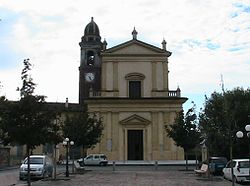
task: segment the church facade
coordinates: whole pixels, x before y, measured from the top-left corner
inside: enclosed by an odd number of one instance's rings
[[[169,77],[168,60],[172,53],[166,50],[166,41],[163,40],[161,48],[152,45],[137,39],[138,32],[134,29],[132,33],[131,39],[108,49],[106,40],[101,41],[100,30],[92,17],[90,23],[86,25],[83,35],[79,44],[81,57],[79,71],[79,103],[58,103],[56,102],[46,103],[49,109],[60,111],[62,114],[62,121],[64,120],[67,113],[79,112],[83,111],[83,104],[87,104],[89,112],[102,118],[104,126],[103,134],[100,142],[92,149],[88,149],[86,153],[102,153],[106,154],[109,160],[117,160],[121,161],[134,160],[142,160],[146,161],[159,160],[175,160],[184,159],[184,153],[182,148],[176,146],[173,140],[166,135],[165,126],[172,124],[187,98],[181,96],[181,92],[179,88],[175,90],[169,90]],[[25,156],[25,146],[3,147],[0,143],[0,151],[6,154],[5,162],[2,162],[0,165],[14,165],[19,163]],[[33,150],[33,154],[48,154],[52,156],[54,149],[57,160],[60,154],[65,155],[65,149],[61,143],[56,150],[51,144],[42,145]],[[80,157],[83,153],[80,148],[74,147],[74,158]]]
[[[165,125],[169,125],[173,123],[178,112],[182,109],[182,104],[188,99],[181,96],[180,89],[174,90],[169,90],[169,81],[168,58],[172,55],[166,48],[166,41],[163,40],[161,48],[148,44],[136,38],[138,34],[134,27],[131,40],[125,42],[113,47],[108,48],[105,39],[102,43],[98,25],[95,23],[92,17],[90,23],[85,27],[84,34],[80,41],[81,57],[79,71],[79,104],[87,103],[88,107],[88,111],[97,115],[102,118],[104,126],[103,136],[100,143],[96,145],[94,149],[89,149],[87,153],[103,153],[107,155],[110,160],[149,160],[171,160],[184,159],[183,149],[176,146],[173,140],[168,137],[165,130]]]

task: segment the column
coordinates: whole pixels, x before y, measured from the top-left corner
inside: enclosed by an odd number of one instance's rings
[[[107,67],[105,66],[107,66],[106,62],[103,62],[102,65],[102,73],[101,71],[102,79],[101,77],[102,85],[102,90],[105,91],[107,90],[106,85],[106,81],[107,77],[106,79]]]
[[[120,128],[119,123],[119,112],[112,112],[112,137],[111,135],[112,141],[112,151],[115,151],[115,153],[118,153],[119,143],[119,126]]]
[[[118,62],[113,62],[113,86],[114,96],[116,97],[120,96],[118,94]]]
[[[168,63],[167,58],[165,62],[164,60],[162,63],[163,67],[163,87],[164,91],[168,91]]]
[[[158,151],[159,150],[158,146],[159,147],[158,143],[159,144],[158,129],[158,117],[157,112],[152,112],[152,139],[151,137],[152,141],[152,152]]]
[[[157,86],[156,88],[157,85],[156,80],[157,77],[156,76],[156,62],[152,62],[152,91],[156,91],[157,90]],[[153,93],[152,95],[154,98],[155,94],[155,93]]]
[[[110,151],[108,152],[112,151],[112,135],[111,137],[112,129],[112,118],[111,120],[112,116],[112,114],[113,113],[109,112],[107,114],[107,131],[106,129],[107,135],[107,143],[106,148],[107,146],[107,151]]]
[[[163,126],[163,114],[162,112],[158,112],[158,130],[159,144],[158,143],[159,147],[159,152],[162,153],[163,151],[163,133],[164,133],[163,129],[164,131]]]
[[[151,124],[150,124],[145,131],[146,131],[146,135],[147,139],[146,138],[147,142],[147,160],[152,160],[153,156],[152,151],[152,135]]]

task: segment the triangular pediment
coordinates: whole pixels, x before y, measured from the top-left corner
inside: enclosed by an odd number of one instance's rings
[[[124,55],[129,55],[133,54],[140,55],[163,55],[161,54],[167,55],[171,55],[171,53],[162,49],[146,43],[135,39],[129,41],[116,46],[106,50],[103,54],[105,55],[105,54]]]
[[[133,125],[140,124],[147,125],[151,122],[150,121],[142,117],[135,114],[119,122],[122,124],[129,125],[127,124]]]

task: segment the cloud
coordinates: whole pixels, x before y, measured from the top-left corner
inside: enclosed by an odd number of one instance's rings
[[[67,96],[70,101],[78,102],[78,69],[80,62],[80,48],[78,44],[84,32],[85,25],[89,23],[92,16],[99,27],[102,38],[107,38],[108,48],[131,39],[131,33],[135,25],[139,39],[159,47],[164,37],[167,42],[167,49],[173,53],[169,60],[170,76],[170,89],[176,89],[178,84],[182,90],[183,95],[203,95],[219,89],[220,73],[225,77],[225,87],[229,89],[238,86],[248,87],[250,59],[250,37],[249,2],[236,0],[178,0],[174,1],[166,0],[160,0],[156,2],[152,0],[140,0],[136,1],[128,0],[108,0],[104,1],[100,0],[85,1],[79,0],[55,0],[51,1],[41,0],[22,0],[18,1],[12,0],[3,0],[0,4],[1,13],[0,32],[0,43],[0,48],[7,48],[0,60],[4,59],[4,64],[0,61],[0,79],[4,87],[2,91],[6,93],[11,99],[17,99],[19,94],[13,93],[19,82],[23,58],[30,58],[34,66],[33,72],[34,80],[38,85],[36,89],[37,93],[47,95],[49,101],[64,101]],[[19,61],[14,64],[14,60]]]

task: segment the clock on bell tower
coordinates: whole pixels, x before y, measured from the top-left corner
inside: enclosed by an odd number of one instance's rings
[[[90,89],[95,92],[96,90],[96,92],[101,90],[101,59],[100,54],[103,48],[103,44],[101,41],[101,39],[98,26],[94,21],[93,17],[92,16],[90,23],[87,24],[84,31],[84,36],[82,36],[81,41],[79,44],[81,48],[81,55],[79,71],[79,102],[81,105],[84,101],[84,100],[89,98],[89,93]]]

